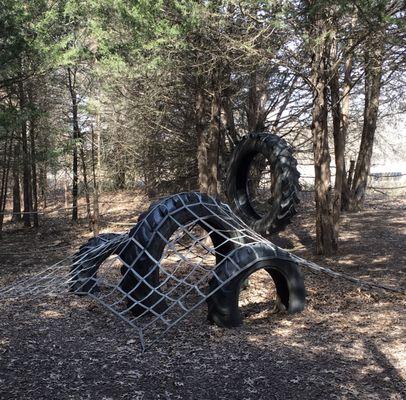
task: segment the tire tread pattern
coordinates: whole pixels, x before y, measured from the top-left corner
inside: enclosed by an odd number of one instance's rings
[[[254,230],[262,234],[272,234],[283,230],[290,223],[298,208],[300,187],[299,182],[300,174],[297,169],[297,162],[293,155],[292,150],[285,140],[271,133],[263,132],[259,133],[252,133],[244,137],[237,145],[232,155],[229,165],[226,182],[227,196],[234,211]],[[269,210],[264,216],[259,216],[252,207],[246,188],[249,167],[252,160],[257,154],[261,154],[269,161],[275,182],[272,197],[273,201]]]

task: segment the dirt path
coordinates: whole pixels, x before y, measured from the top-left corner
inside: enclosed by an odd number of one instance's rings
[[[205,307],[201,307],[188,319],[168,333],[161,341],[145,354],[140,354],[133,330],[90,300],[64,295],[34,301],[28,298],[0,303],[0,399],[283,399],[402,399],[406,397],[406,317],[404,296],[360,289],[350,283],[305,271],[308,296],[305,312],[291,316],[270,313],[261,275],[256,276],[246,295],[252,300],[244,302],[245,324],[239,329],[225,330],[207,324]],[[376,280],[386,284],[405,286],[406,236],[406,201],[396,200],[391,203],[376,201],[369,203],[365,212],[344,216],[340,252],[337,256],[322,260],[312,255],[313,226],[310,211],[303,212],[292,226],[276,240],[289,247],[297,254],[364,279]],[[38,232],[7,230],[0,244],[0,288],[26,271],[38,270],[64,257],[66,253],[90,236],[85,226],[71,227],[62,219],[50,218]],[[144,200],[122,196],[126,209],[114,205],[115,199],[111,199],[109,221],[104,231],[128,230],[125,226],[111,224],[131,220],[148,205]]]

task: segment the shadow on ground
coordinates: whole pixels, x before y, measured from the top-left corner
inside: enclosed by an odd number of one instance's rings
[[[304,312],[296,315],[272,314],[270,302],[265,301],[242,307],[246,316],[244,326],[227,331],[210,325],[206,322],[206,307],[202,306],[187,319],[167,333],[144,354],[139,351],[137,334],[132,328],[89,299],[62,294],[55,297],[43,297],[36,300],[28,298],[0,302],[0,399],[11,399],[285,399],[405,399],[405,297],[400,295],[361,289],[347,282],[305,271],[307,304]],[[323,260],[312,255],[314,233],[311,212],[302,216],[280,236],[297,254],[364,279],[374,279],[386,284],[399,285],[404,274],[406,251],[404,244],[405,211],[403,205],[395,209],[369,208],[363,213],[346,215],[343,220],[340,253],[336,256]],[[0,287],[26,271],[38,270],[66,254],[65,246],[72,250],[90,235],[85,226],[72,228],[53,219],[41,232],[11,231],[3,238],[1,251],[12,255],[1,260]],[[121,220],[125,222],[129,211],[125,210]],[[120,221],[120,215],[114,214],[115,222]]]

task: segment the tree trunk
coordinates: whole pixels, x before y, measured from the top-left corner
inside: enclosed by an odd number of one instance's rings
[[[120,190],[125,190],[126,180],[125,168],[121,160],[118,163],[118,169],[115,174],[114,177],[114,185],[115,189]]]
[[[351,202],[350,206],[352,210],[359,210],[363,207],[370,169],[375,134],[378,115],[380,91],[381,87],[382,67],[384,52],[384,35],[382,31],[378,31],[371,35],[369,42],[365,50],[364,58],[365,72],[365,96],[364,117],[362,134],[360,148],[358,155],[351,192]]]
[[[13,141],[12,135],[9,139],[7,137],[4,148],[3,167],[1,180],[0,193],[0,236],[1,238],[2,227],[3,229],[4,215],[5,211],[7,202],[8,188],[9,174],[11,162],[12,145]]]
[[[41,164],[40,166],[39,177],[39,183],[40,199],[42,202],[42,207],[45,209],[47,206],[47,192],[48,188],[47,175],[47,163],[46,161]]]
[[[83,181],[85,194],[86,206],[87,216],[89,224],[89,227],[91,230],[92,222],[91,208],[90,201],[90,189],[88,183],[87,171],[85,155],[83,147],[83,143],[81,143],[80,151],[80,155],[82,166]]]
[[[206,131],[205,114],[206,110],[204,92],[198,81],[195,110],[195,122],[197,141],[197,153],[198,171],[199,175],[198,179],[199,183],[199,190],[203,193],[208,193],[208,147],[207,138],[205,132]]]
[[[258,72],[253,72],[250,76],[250,84],[248,94],[248,105],[247,112],[248,132],[260,132],[265,130],[265,124],[267,115],[266,104],[268,100],[267,81],[266,77],[262,76],[259,76]]]
[[[21,211],[20,184],[20,167],[19,163],[20,153],[20,146],[18,142],[14,147],[14,153],[12,170],[13,180],[13,209],[12,222],[16,223],[21,221],[22,218]]]
[[[75,143],[73,148],[72,167],[72,218],[71,216],[72,221],[77,221],[78,219],[78,157],[76,143]]]
[[[30,133],[30,150],[32,182],[32,194],[33,208],[32,206],[33,214],[33,223],[36,228],[39,226],[38,205],[37,180],[36,154],[35,136],[36,134],[35,118],[32,114],[29,121]],[[32,98],[31,87],[29,93],[29,98],[31,104],[33,102]]]
[[[355,160],[350,160],[350,166],[347,179],[347,186],[350,188],[352,186],[353,176],[355,168]]]
[[[345,180],[345,149],[346,139],[341,123],[342,122],[340,101],[339,82],[339,76],[337,54],[337,44],[335,36],[333,36],[330,53],[330,62],[332,66],[330,72],[330,89],[332,106],[331,109],[333,125],[334,150],[335,156],[335,164],[336,168],[335,179],[333,205],[333,216],[335,236],[338,241],[339,229],[339,222],[341,211],[343,184]]]
[[[97,159],[96,161],[95,142],[95,137],[93,127],[92,128],[92,163],[93,185],[93,208],[92,225],[93,235],[96,236],[99,234],[99,198],[98,177],[100,173],[100,132],[99,115],[97,115],[96,118],[98,148]]]
[[[235,123],[232,105],[230,97],[229,91],[225,91],[222,101],[222,107],[224,119],[224,123],[226,131],[232,143],[231,150],[235,146],[238,141],[238,136],[236,128]]]
[[[313,88],[312,128],[315,174],[315,191],[316,213],[316,250],[318,254],[331,255],[337,248],[337,240],[334,229],[331,188],[330,159],[328,140],[328,127],[327,123],[328,117],[327,90],[327,45],[325,35],[327,29],[323,18],[317,10],[312,25],[312,30],[311,34],[313,39],[312,56],[311,80]]]
[[[23,219],[25,227],[30,227],[31,225],[32,200],[31,183],[31,176],[30,153],[28,146],[27,125],[27,120],[23,116],[21,124],[22,157],[23,165],[23,198],[24,210]],[[18,85],[19,91],[19,97],[20,109],[21,113],[26,112],[26,100],[25,89],[21,78]]]
[[[350,93],[352,85],[353,52],[351,51],[347,56],[344,63],[344,75],[342,95],[341,110],[341,126],[342,136],[346,142],[348,135],[349,121],[350,99]],[[343,173],[343,181],[342,188],[341,209],[344,211],[348,211],[350,202],[350,187],[349,181],[350,175],[349,173],[347,179],[345,179],[346,171],[344,158]],[[353,40],[352,35],[348,41],[347,47],[350,48],[353,46]],[[353,17],[351,23],[351,28],[355,27],[356,17]]]
[[[72,139],[73,143],[72,162],[72,221],[77,221],[78,217],[78,148],[77,148],[80,135],[78,116],[78,109],[76,89],[76,71],[74,71],[69,67],[67,68],[68,78],[68,85],[71,98],[72,114]]]
[[[65,170],[64,183],[64,200],[65,216],[67,219],[69,212],[69,192],[67,174]]]
[[[208,189],[207,194],[217,197],[219,193],[218,171],[221,128],[220,130],[221,97],[215,88],[212,96],[211,107],[211,115],[208,133],[209,134],[208,141],[207,161],[208,177]]]

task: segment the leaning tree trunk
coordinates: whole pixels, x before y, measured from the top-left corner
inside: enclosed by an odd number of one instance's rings
[[[315,175],[316,228],[316,250],[318,254],[331,255],[337,248],[337,240],[334,229],[331,188],[330,159],[328,140],[328,130],[327,126],[328,116],[327,91],[327,44],[324,38],[327,30],[322,16],[316,11],[313,23],[313,29],[311,33],[313,38],[312,54],[311,79],[313,92],[312,127]]]
[[[370,39],[364,55],[365,75],[365,95],[364,118],[361,142],[354,174],[351,191],[351,202],[350,206],[352,210],[358,210],[362,209],[364,203],[370,169],[375,134],[378,115],[380,91],[381,87],[382,68],[384,53],[384,35],[382,31],[377,31]]]

